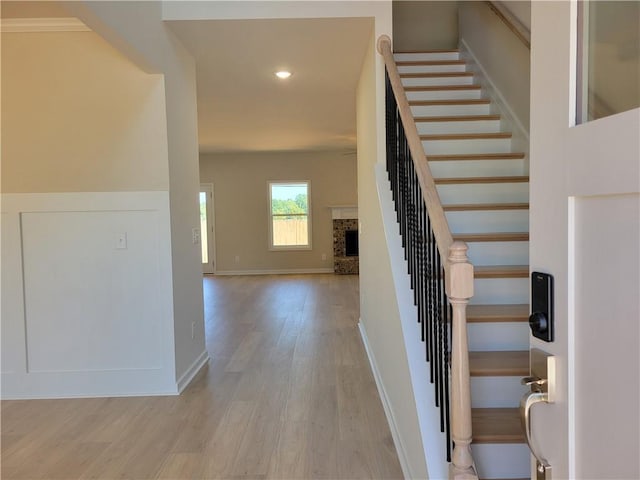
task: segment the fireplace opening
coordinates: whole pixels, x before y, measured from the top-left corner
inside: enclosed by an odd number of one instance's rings
[[[345,256],[349,257],[350,256],[358,256],[359,252],[358,245],[358,230],[345,230]]]

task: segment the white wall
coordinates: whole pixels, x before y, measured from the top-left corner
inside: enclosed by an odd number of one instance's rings
[[[40,192],[168,190],[167,145],[164,80],[161,75],[151,75],[143,72],[93,32],[24,32],[2,34],[2,158],[2,193]]]
[[[523,127],[525,132],[529,132],[530,57],[529,50],[484,2],[459,2],[459,32],[461,45],[470,51],[475,60],[481,65],[492,83],[501,94],[517,120]]]
[[[176,393],[172,316],[168,178],[164,83],[162,76],[145,74],[93,32],[2,33],[2,280],[2,398],[159,394]],[[124,234],[125,248],[116,242]]]
[[[393,1],[393,39],[394,51],[444,50],[457,48],[458,38],[458,1]]]
[[[506,1],[496,2],[501,4],[512,14],[530,31],[531,29],[531,0],[504,0]]]
[[[332,151],[310,152],[261,152],[200,154],[200,177],[202,182],[214,184],[216,260],[216,273],[320,271],[333,272],[333,224],[329,205],[357,205],[356,154],[352,152]],[[268,185],[270,181],[310,181],[311,231],[311,249],[305,250],[274,251],[269,249]]]

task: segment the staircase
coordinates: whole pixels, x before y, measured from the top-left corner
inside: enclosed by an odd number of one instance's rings
[[[512,134],[486,98],[457,51],[394,53],[397,66],[454,240],[465,241],[469,247],[468,256],[474,267],[474,295],[467,311],[473,428],[472,450],[479,478],[530,478],[530,456],[520,424],[518,404],[526,389],[520,385],[520,378],[529,374],[529,342],[527,320],[529,312],[528,221],[528,169],[526,152],[512,151]]]

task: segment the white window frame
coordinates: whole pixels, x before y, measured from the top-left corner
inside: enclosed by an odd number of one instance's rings
[[[268,240],[269,250],[274,251],[310,250],[312,249],[312,221],[311,186],[311,182],[308,180],[293,180],[289,181],[268,181],[267,204],[269,229],[268,227],[269,236]],[[273,245],[273,226],[272,203],[272,186],[277,185],[290,185],[293,184],[306,184],[307,190],[307,223],[308,245]]]

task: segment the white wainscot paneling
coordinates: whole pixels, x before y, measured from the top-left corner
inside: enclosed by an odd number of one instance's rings
[[[124,212],[31,212],[22,214],[22,226],[28,372],[104,370],[131,368],[157,369],[162,367],[160,319],[157,302],[148,300],[158,298],[157,282],[153,280],[159,276],[156,212],[128,211]]]
[[[168,201],[166,192],[128,192],[91,194],[3,195],[2,304],[3,398],[13,398],[156,394],[176,392],[173,356],[173,336]],[[11,346],[5,356],[4,346]]]

